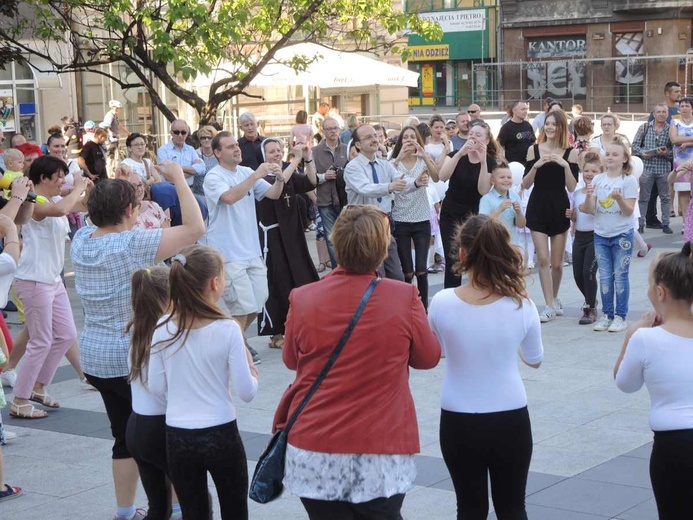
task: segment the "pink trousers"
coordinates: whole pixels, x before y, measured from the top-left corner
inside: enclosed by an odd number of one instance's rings
[[[51,284],[15,279],[14,286],[23,305],[30,339],[17,372],[17,380],[13,393],[18,398],[29,399],[36,383],[47,385],[51,383],[61,359],[77,338],[77,334],[68,296],[63,283]]]

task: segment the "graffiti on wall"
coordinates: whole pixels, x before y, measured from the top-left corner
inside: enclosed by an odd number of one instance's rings
[[[631,32],[629,33],[620,33],[615,35],[615,44],[616,56],[630,57],[642,55],[643,51],[643,32]],[[645,69],[644,65],[635,64],[632,60],[618,60],[616,63],[616,82],[625,85],[635,85],[644,83],[645,75]]]
[[[543,61],[526,65],[528,99],[540,99],[548,97],[563,98],[584,98],[586,94],[586,88],[585,67],[584,63],[562,58],[584,58],[586,54],[586,36],[577,35],[573,36],[558,36],[532,39],[527,42],[527,59],[532,60],[543,60]]]

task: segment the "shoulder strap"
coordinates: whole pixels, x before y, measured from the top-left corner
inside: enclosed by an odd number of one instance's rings
[[[640,148],[643,148],[646,136],[650,126],[649,122],[646,122],[642,125],[645,129],[642,136],[640,144]]]
[[[364,309],[380,280],[380,278],[374,278],[371,282],[363,296],[348,326],[329,359],[312,385],[304,398],[292,415],[282,431],[287,435],[298,417],[320,385],[334,364],[349,338],[361,316]]]
[[[570,147],[568,147],[564,152],[563,159],[567,161],[570,155],[570,154],[574,148]]]
[[[539,144],[534,144],[533,147],[534,155],[534,159],[537,160],[540,158]]]
[[[146,179],[148,180],[149,179],[151,175],[150,170],[148,163],[148,159],[147,158],[143,158],[144,167],[146,175]]]

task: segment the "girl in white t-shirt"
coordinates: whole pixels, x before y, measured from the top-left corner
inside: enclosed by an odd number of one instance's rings
[[[693,248],[689,241],[680,251],[661,254],[653,263],[650,269],[648,295],[654,310],[629,327],[622,350],[614,369],[616,384],[622,391],[630,393],[638,390],[645,384],[650,395],[650,427],[655,433],[650,465],[651,481],[660,520],[693,519],[693,396]]]
[[[494,505],[498,518],[526,518],[525,492],[532,451],[532,435],[525,390],[517,362],[518,355],[529,367],[538,368],[543,358],[540,320],[536,307],[527,297],[523,275],[523,260],[520,251],[511,244],[509,232],[503,223],[486,215],[477,215],[469,218],[455,236],[455,244],[459,249],[459,262],[454,269],[467,274],[469,281],[462,286],[441,291],[433,298],[429,310],[429,322],[441,345],[447,361],[441,396],[440,444],[444,460],[451,476],[457,497],[457,518],[486,518],[488,510],[487,478],[490,472]],[[501,315],[503,326],[498,326]]]
[[[629,289],[629,268],[632,256],[635,224],[632,217],[638,194],[637,182],[631,174],[632,169],[628,144],[616,139],[607,147],[605,156],[606,172],[595,176],[591,184],[585,188],[587,197],[580,211],[594,215],[594,233],[595,255],[598,263],[603,316],[592,326],[595,331],[621,332],[627,329],[626,317],[628,311]]]
[[[141,481],[148,500],[148,517],[159,519],[178,518],[182,512],[176,496],[171,497],[171,486],[167,476],[166,447],[166,427],[165,422],[166,402],[164,398],[150,392],[147,377],[153,333],[160,319],[166,312],[169,306],[169,267],[154,266],[150,268],[138,270],[133,274],[131,299],[133,315],[124,332],[131,334],[131,341],[128,363],[130,370],[128,379],[132,395],[132,412],[128,420],[125,438],[128,451],[137,464]]]
[[[236,395],[245,402],[252,400],[257,392],[257,372],[245,344],[241,327],[216,305],[225,290],[224,260],[216,250],[206,246],[190,246],[172,258],[170,281],[171,314],[161,319],[152,339],[152,349],[148,372],[148,385],[151,392],[166,400],[166,440],[169,477],[178,494],[184,518],[208,518],[210,514],[207,493],[207,472],[211,474],[217,489],[222,518],[248,519],[247,495],[248,491],[247,460],[236,422],[236,410],[231,398],[230,387],[232,383]]]
[[[579,321],[580,325],[593,324],[597,320],[596,297],[598,289],[597,278],[597,265],[594,247],[594,216],[584,212],[584,203],[587,197],[587,187],[591,185],[594,177],[602,172],[604,168],[600,154],[593,152],[587,152],[583,156],[582,178],[585,185],[580,189],[576,189],[573,195],[571,208],[567,210],[567,214],[573,222],[575,236],[573,243],[573,273],[576,284],[585,298],[585,302],[582,308],[583,314]]]

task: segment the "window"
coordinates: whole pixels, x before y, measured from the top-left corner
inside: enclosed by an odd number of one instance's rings
[[[38,139],[36,123],[37,119],[37,108],[35,87],[33,73],[30,67],[25,62],[14,62],[5,65],[5,70],[0,69],[0,102],[3,108],[0,121],[0,128],[4,130],[6,142],[2,145],[6,147],[12,135],[16,133],[23,133],[29,141]]]
[[[644,40],[642,31],[634,31],[614,34],[615,57],[628,57],[625,59],[617,60],[615,66],[616,93],[615,98],[616,103],[627,104],[642,104],[644,100],[645,65],[638,62],[636,57],[643,55],[643,46]]]

